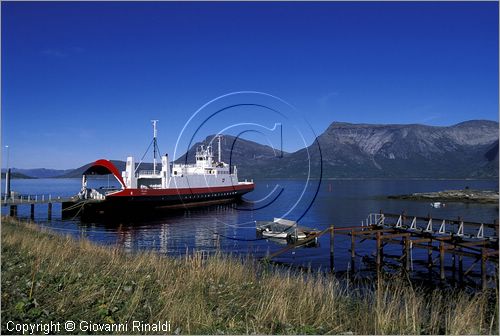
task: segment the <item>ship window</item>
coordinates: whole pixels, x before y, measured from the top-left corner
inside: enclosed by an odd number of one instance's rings
[[[174,171],[174,175],[177,175],[177,171]]]

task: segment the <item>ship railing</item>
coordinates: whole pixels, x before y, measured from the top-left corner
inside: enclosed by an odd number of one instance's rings
[[[197,167],[197,165],[195,164],[173,164],[173,168],[181,168],[188,167],[186,168],[193,167]]]
[[[48,203],[60,201],[63,198],[60,196],[55,196],[51,194],[19,194],[14,192],[10,195],[2,194],[2,203],[17,204],[30,203],[28,204],[35,203]]]
[[[159,170],[156,171],[156,172],[152,170],[141,170],[138,175],[156,175],[154,176],[159,175],[157,176],[161,175],[161,171]]]

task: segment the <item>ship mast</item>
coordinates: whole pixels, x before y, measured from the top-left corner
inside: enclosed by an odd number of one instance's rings
[[[156,167],[157,163],[156,154],[158,149],[157,144],[157,124],[158,120],[151,120],[151,121],[153,125],[153,174],[156,175]]]
[[[219,163],[222,162],[221,157],[221,141],[222,135],[220,134],[217,135],[218,141],[218,161]]]

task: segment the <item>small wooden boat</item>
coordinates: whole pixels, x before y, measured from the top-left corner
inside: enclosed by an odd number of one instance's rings
[[[446,206],[445,203],[439,202],[434,202],[430,203],[431,207],[436,208],[441,208]]]
[[[274,221],[256,221],[256,229],[262,236],[267,238],[296,240],[305,239],[307,236],[303,229],[298,226],[297,222],[280,218],[274,218]]]

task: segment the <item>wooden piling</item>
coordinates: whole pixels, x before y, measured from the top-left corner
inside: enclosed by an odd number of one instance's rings
[[[429,270],[430,268],[431,270],[433,266],[432,249],[432,241],[431,239],[428,243],[428,251],[427,249],[428,255],[427,262]]]
[[[381,275],[380,274],[382,259],[382,255],[381,238],[381,234],[378,230],[376,233],[376,245],[377,249],[376,258],[376,262],[377,276]]]
[[[440,243],[439,247],[440,259],[440,280],[445,280],[445,264],[444,266],[445,258],[445,252],[444,241],[441,240]]]
[[[10,217],[17,217],[17,205],[11,205],[10,208],[10,214],[9,212]]]
[[[456,278],[456,254],[454,253],[452,253],[452,278],[454,282]],[[454,249],[456,249],[456,245],[454,245]]]
[[[458,257],[458,271],[459,283],[462,284],[463,284],[463,277],[464,273],[463,264],[463,257],[464,256],[460,255]],[[462,251],[461,247],[460,250],[461,251]]]
[[[482,290],[485,290],[487,286],[486,269],[486,263],[487,257],[485,254],[485,250],[483,247],[481,250],[481,284]]]
[[[48,205],[48,220],[51,220],[52,216],[52,203],[49,202]]]
[[[330,272],[333,273],[334,271],[334,225],[331,225],[330,228]]]
[[[404,239],[404,262],[405,270],[408,271],[410,270],[410,238],[409,236],[405,236]]]
[[[355,250],[355,240],[354,229],[352,229],[351,232],[351,268],[353,271],[354,273],[355,265],[355,255],[356,257]]]
[[[34,219],[35,205],[36,204],[32,203],[30,205],[30,219],[32,220]]]
[[[380,235],[381,237],[380,252],[381,260],[380,260],[381,262],[381,266],[383,263],[384,247],[384,244],[382,240],[383,235],[382,231]]]
[[[433,258],[433,248],[432,239],[430,239],[427,244],[427,260],[428,276],[430,282],[432,279]]]

